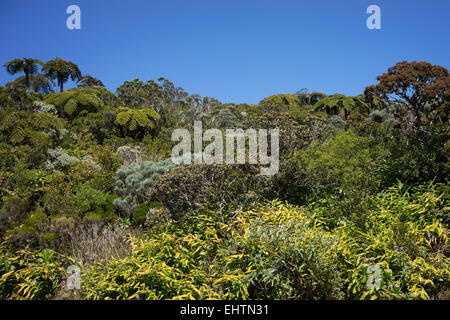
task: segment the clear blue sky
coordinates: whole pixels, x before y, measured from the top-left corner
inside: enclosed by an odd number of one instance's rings
[[[255,103],[267,96],[278,93],[293,93],[304,87],[329,94],[336,93],[355,95],[361,93],[366,86],[376,82],[375,77],[397,62],[405,60],[426,61],[449,68],[450,62],[450,0],[389,0],[385,1],[341,0],[288,1],[284,0],[132,0],[125,1],[103,0],[70,1],[62,0],[0,0],[1,65],[14,58],[31,57],[47,61],[57,56],[75,62],[83,73],[98,77],[113,92],[123,81],[135,78],[146,80],[163,76],[189,92],[217,98],[224,102],[240,102]],[[367,30],[366,25],[366,9],[371,3],[381,7],[381,30]],[[81,30],[67,30],[66,25],[66,9],[72,3],[81,7]],[[0,73],[0,84],[14,80],[2,67]]]

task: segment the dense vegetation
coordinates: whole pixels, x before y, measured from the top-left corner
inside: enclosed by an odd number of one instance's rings
[[[258,105],[222,103],[216,99],[187,93],[166,79],[125,81],[114,93],[107,90],[100,79],[82,73],[75,63],[58,58],[47,62],[25,58],[7,62],[4,66],[10,74],[20,74],[19,78],[0,87],[0,299],[438,299],[450,299],[449,170],[450,138],[449,133],[450,77],[447,69],[424,62],[401,62],[390,68],[359,96],[328,95],[303,89],[295,93],[274,95],[263,99]],[[280,170],[275,176],[260,176],[259,165],[196,164],[176,166],[171,160],[171,133],[176,128],[193,129],[194,120],[201,120],[204,128],[280,129]],[[67,281],[73,264],[81,269],[81,288],[69,290]],[[70,79],[79,82],[77,87],[64,90],[64,84]]]

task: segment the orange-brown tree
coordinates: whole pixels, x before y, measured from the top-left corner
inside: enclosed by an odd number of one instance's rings
[[[420,127],[422,116],[428,118],[431,112],[435,111],[437,107],[442,108],[448,112],[449,107],[450,87],[450,79],[448,69],[438,65],[433,65],[427,62],[409,62],[405,61],[397,63],[395,66],[389,68],[387,72],[377,77],[378,84],[366,87],[364,94],[370,96],[377,96],[388,102],[395,100],[401,100],[406,101],[409,105],[411,110],[414,114],[415,118],[414,124]]]

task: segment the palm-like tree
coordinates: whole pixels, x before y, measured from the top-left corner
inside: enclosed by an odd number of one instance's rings
[[[82,74],[77,65],[70,61],[67,61],[60,58],[56,58],[53,60],[51,60],[46,63],[43,68],[42,71],[45,75],[53,79],[57,80],[58,85],[60,88],[60,92],[63,92],[63,84],[68,81],[69,77],[70,77],[72,81],[76,80],[78,81],[82,78]]]
[[[352,111],[356,111],[362,113],[369,113],[371,109],[371,104],[366,101],[365,97],[361,95],[355,96],[346,96],[339,94],[334,95],[325,97],[314,104],[315,111],[326,111],[327,114],[332,115],[336,115],[343,111],[344,118],[347,119],[349,115]]]
[[[43,74],[39,73],[40,74],[33,75],[29,77],[29,83],[30,89],[36,92],[40,92],[44,94],[47,94],[53,91],[52,87],[56,85],[55,84],[54,81]],[[26,79],[23,75],[14,81],[24,85],[25,85]]]
[[[101,80],[98,79],[90,75],[84,75],[79,82],[78,86],[81,87],[83,87],[88,86],[86,87],[99,86],[104,87],[104,85]]]
[[[45,64],[43,62],[37,59],[27,58],[21,59],[15,59],[5,63],[4,67],[6,68],[7,72],[11,74],[11,75],[15,74],[19,72],[24,72],[25,76],[24,85],[28,91],[30,87],[30,77],[38,72],[39,65],[42,66]]]
[[[326,94],[319,92],[312,92],[310,93],[306,88],[302,88],[304,89],[299,90],[294,94],[299,98],[301,105],[313,105],[319,101],[327,96]]]

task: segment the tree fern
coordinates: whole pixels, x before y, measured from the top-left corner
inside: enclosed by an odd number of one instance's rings
[[[7,142],[16,145],[20,144],[43,145],[47,143],[50,137],[45,132],[51,130],[59,131],[64,128],[64,124],[62,120],[48,113],[32,113],[24,111],[10,112],[3,120],[0,126],[0,130],[6,138]]]
[[[122,132],[132,132],[136,135],[143,135],[151,129],[155,128],[156,124],[156,120],[160,118],[159,114],[152,109],[147,108],[139,109],[133,109],[126,107],[119,108],[115,122],[122,130]]]
[[[371,108],[371,104],[365,100],[364,96],[346,96],[339,94],[334,94],[336,95],[326,97],[322,99],[315,103],[314,107],[316,111],[326,111],[330,115],[336,115],[342,111],[345,118],[352,112],[369,113]]]
[[[59,111],[61,115],[66,115],[70,117],[75,116],[84,109],[90,112],[96,112],[100,110],[104,105],[103,101],[98,97],[97,98],[96,92],[88,89],[76,89],[74,90],[69,90],[59,93],[52,93],[46,96],[44,100],[47,103],[55,105]]]

